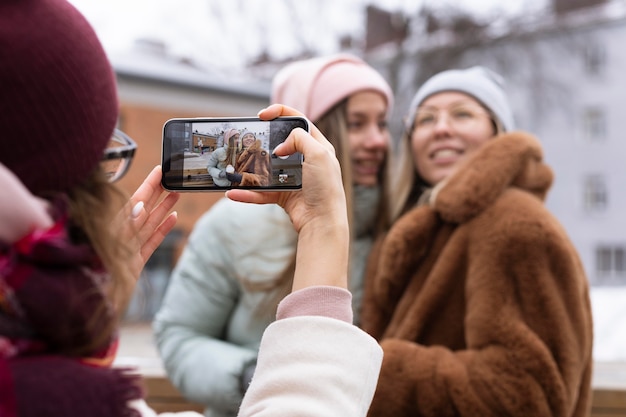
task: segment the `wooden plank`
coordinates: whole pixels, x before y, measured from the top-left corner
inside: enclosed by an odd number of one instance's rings
[[[204,406],[188,401],[173,385],[166,377],[161,376],[143,377],[144,384],[147,391],[146,400],[147,404],[158,413],[169,412],[192,411],[203,412]]]
[[[626,416],[626,390],[622,389],[606,388],[594,388],[592,395],[592,404],[591,417],[622,417]]]

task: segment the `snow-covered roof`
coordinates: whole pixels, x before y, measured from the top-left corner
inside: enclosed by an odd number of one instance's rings
[[[220,71],[201,67],[190,61],[167,55],[165,52],[149,48],[136,47],[128,51],[109,54],[110,60],[118,77],[149,80],[155,82],[169,84],[197,89],[216,91],[232,94],[264,98],[269,97],[270,87],[269,81],[253,79],[245,76],[230,73],[226,74]]]

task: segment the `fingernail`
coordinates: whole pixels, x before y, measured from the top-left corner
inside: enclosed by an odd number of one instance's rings
[[[136,219],[140,214],[143,209],[144,205],[145,204],[141,201],[137,203],[136,203],[131,212],[131,217],[132,219]]]
[[[274,149],[273,148],[272,154],[275,154],[277,149],[278,149],[282,148],[280,147],[283,146],[283,143],[278,144]]]

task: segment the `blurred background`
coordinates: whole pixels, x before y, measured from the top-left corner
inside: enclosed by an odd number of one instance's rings
[[[514,1],[480,0],[447,1],[359,0],[272,0],[256,1],[230,0],[107,0],[71,0],[91,21],[102,40],[117,73],[121,103],[120,127],[138,142],[139,149],[129,175],[121,183],[131,193],[154,166],[160,163],[161,129],[166,120],[173,117],[254,115],[269,102],[270,80],[279,68],[293,60],[343,51],[359,55],[380,71],[396,92],[396,104],[390,126],[395,140],[400,138],[403,115],[413,94],[425,79],[441,70],[482,64],[504,75],[514,109],[517,126],[538,136],[544,145],[547,160],[557,177],[547,204],[562,222],[581,254],[592,288],[595,328],[594,356],[598,362],[626,361],[626,167],[626,145],[622,123],[626,110],[626,5],[624,0],[540,0]],[[219,193],[189,193],[178,204],[179,223],[148,264],[127,320],[149,322],[160,303],[171,269],[194,223],[223,194]]]

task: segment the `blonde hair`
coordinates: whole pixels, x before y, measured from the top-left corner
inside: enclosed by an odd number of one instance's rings
[[[323,134],[335,148],[336,155],[340,163],[341,172],[346,196],[349,219],[350,229],[353,230],[352,224],[354,188],[352,174],[352,164],[351,151],[348,136],[347,119],[346,121],[348,97],[330,110],[318,120],[315,124]],[[378,180],[381,188],[381,195],[377,212],[377,220],[375,233],[377,234],[389,228],[391,224],[391,183],[392,173],[390,161],[390,150],[387,150],[383,164],[383,169],[380,171]]]
[[[234,166],[236,165],[236,161],[239,153],[241,149],[241,139],[237,144],[235,141],[234,135],[228,139],[227,149],[226,160],[230,164]]]
[[[313,123],[333,146],[340,165],[347,206],[348,217],[351,233],[354,229],[353,224],[353,212],[354,190],[352,174],[352,163],[346,118],[348,97],[328,111],[318,120]],[[389,161],[389,152],[387,152],[379,180],[381,187],[381,197],[378,204],[377,222],[374,231],[376,235],[388,229],[391,224],[390,185],[391,171],[391,165]],[[266,314],[270,308],[275,312],[278,302],[291,291],[295,265],[296,253],[276,282],[273,288],[269,290],[274,293],[259,307],[257,314]]]
[[[132,252],[120,236],[117,229],[112,226],[115,217],[128,200],[128,196],[113,184],[109,183],[103,172],[98,168],[87,180],[67,193],[69,202],[69,217],[72,227],[75,232],[73,238],[81,243],[90,244],[102,262],[110,277],[104,288],[104,297],[101,305],[95,307],[95,313],[88,322],[89,334],[96,335],[93,340],[87,341],[81,346],[76,346],[66,354],[81,356],[91,353],[111,341],[117,330],[122,317],[125,312],[135,287],[135,278],[130,271],[129,264],[132,258]]]

